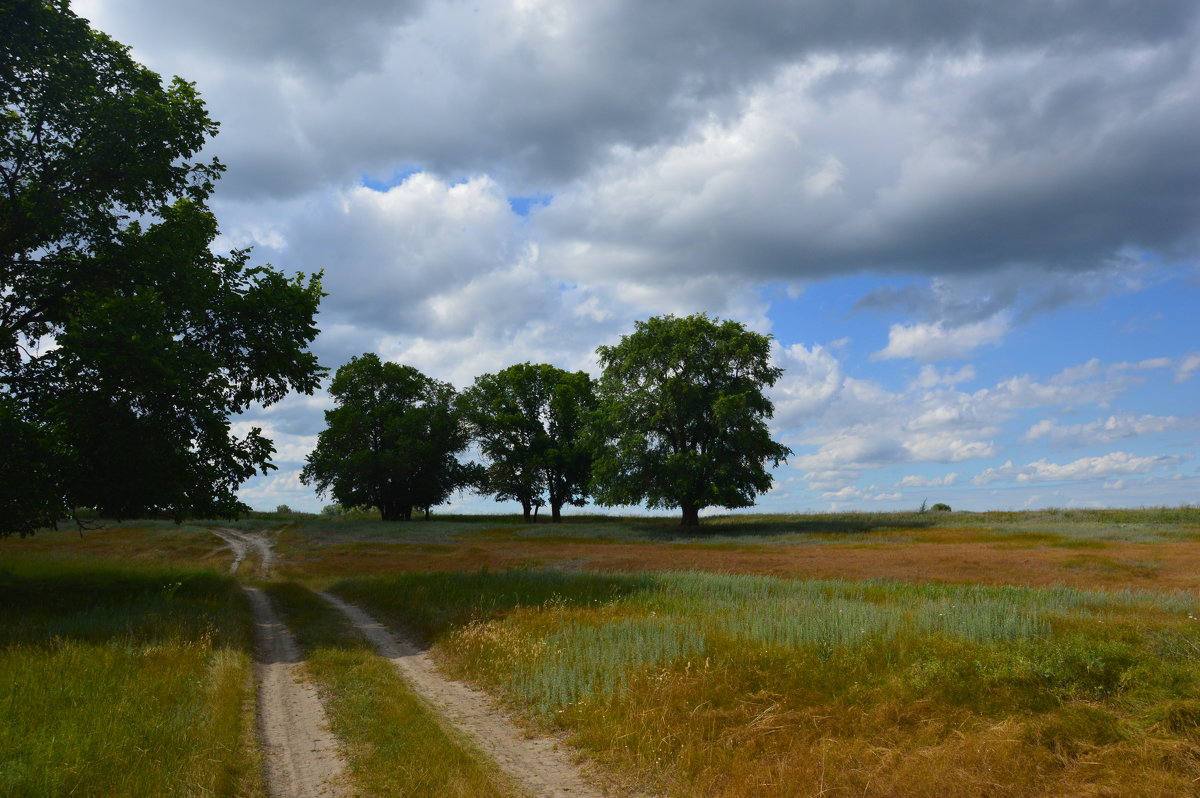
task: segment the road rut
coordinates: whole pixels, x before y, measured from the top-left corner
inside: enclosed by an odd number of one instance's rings
[[[258,730],[264,753],[268,792],[276,798],[339,798],[347,793],[344,761],[316,690],[303,673],[303,658],[297,642],[278,616],[265,593],[255,587],[243,586],[250,602],[254,618],[257,653],[255,665],[258,709]],[[260,574],[269,575],[273,559],[269,539],[263,534],[251,534],[229,529],[212,530],[229,544],[235,556],[230,571],[235,573],[251,547],[260,555]]]
[[[423,696],[446,721],[467,735],[476,746],[492,758],[500,768],[535,796],[558,797],[600,798],[603,794],[584,780],[578,768],[552,739],[528,736],[514,725],[486,694],[462,683],[446,679],[437,672],[429,655],[402,637],[396,635],[364,611],[331,594],[322,592],[321,596],[342,612],[373,644],[379,653],[389,661],[417,693]]]

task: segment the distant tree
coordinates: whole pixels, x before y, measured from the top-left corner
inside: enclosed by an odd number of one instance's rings
[[[255,428],[241,438],[231,435],[229,418],[254,403],[269,405],[295,389],[311,393],[322,373],[308,347],[317,332],[313,320],[322,294],[318,279],[291,278],[268,267],[249,267],[247,250],[220,257],[210,250],[218,228],[205,203],[223,166],[191,161],[217,129],[192,85],[177,78],[165,87],[160,77],[131,59],[127,49],[72,13],[66,0],[11,0],[0,7],[0,389],[0,535],[31,532],[87,506],[122,517],[149,513],[231,515],[248,509],[235,496],[241,481],[269,468],[273,445]]]
[[[493,493],[499,499],[520,502],[525,520],[530,523],[537,508],[548,503],[555,523],[560,521],[563,504],[581,505],[586,501],[592,455],[583,431],[596,402],[592,380],[585,372],[568,372],[547,364],[523,363],[477,378],[474,385],[463,393],[462,404],[465,416],[487,462],[481,482],[482,492]]]
[[[637,323],[635,331],[613,346],[602,346],[597,350],[603,370],[598,389],[599,408],[593,432],[599,443],[593,471],[593,494],[599,503],[610,506],[646,503],[651,508],[681,508],[683,526],[698,525],[700,509],[712,506],[731,508],[752,506],[756,495],[769,489],[772,482],[767,466],[782,463],[791,452],[788,448],[770,439],[766,421],[773,416],[773,406],[762,390],[777,382],[783,371],[770,363],[770,337],[746,330],[742,324],[697,314],[680,318],[668,314]]]
[[[947,504],[939,502],[935,504],[929,509],[936,512],[951,512],[951,507]]]
[[[384,362],[370,353],[355,358],[337,370],[329,389],[336,406],[325,413],[327,425],[301,474],[302,481],[329,495],[343,507],[365,505],[378,508],[384,521],[409,520],[414,507],[427,510],[446,501],[452,492],[462,486],[469,471],[454,456],[466,448],[469,438],[455,405],[455,392],[449,384],[428,378],[410,366]]]

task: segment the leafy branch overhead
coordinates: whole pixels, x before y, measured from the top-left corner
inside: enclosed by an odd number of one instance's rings
[[[251,266],[245,249],[218,256],[211,248],[219,229],[206,203],[223,168],[219,161],[192,161],[218,129],[192,85],[176,77],[169,84],[131,58],[127,49],[71,13],[67,3],[24,0],[0,8],[0,91],[5,107],[0,119],[0,437],[11,444],[0,458],[0,534],[28,533],[87,505],[120,517],[148,513],[228,515],[242,509],[235,492],[241,481],[270,466],[273,445],[256,428],[240,438],[231,434],[229,417],[253,404],[271,405],[292,390],[312,392],[323,372],[308,347],[318,333],[313,319],[323,295],[318,277],[288,276],[268,266]]]

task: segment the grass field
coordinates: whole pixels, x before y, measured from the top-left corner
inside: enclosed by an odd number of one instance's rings
[[[7,550],[0,566],[0,708],[0,794],[7,796],[261,796],[261,776],[253,742],[250,617],[236,582],[214,571],[153,563],[123,563],[118,559],[14,553],[4,540]]]
[[[682,530],[667,519],[575,517],[560,525],[526,525],[508,517],[444,517],[401,524],[292,515],[246,518],[241,528],[274,530],[278,573],[296,584],[269,588],[309,647],[312,671],[344,710],[331,721],[354,746],[371,794],[405,794],[386,764],[409,755],[397,727],[415,723],[393,676],[302,587],[329,587],[424,641],[449,671],[505,698],[531,726],[566,734],[624,783],[679,796],[838,795],[890,796],[1195,795],[1200,789],[1200,508],[1146,510],[728,517],[706,519],[700,530]],[[69,581],[116,552],[125,578],[179,561],[191,569],[221,567],[229,560],[202,521],[179,527],[149,523],[83,533],[52,533],[2,543],[16,562],[52,559]],[[205,639],[200,629],[235,629],[243,620],[165,622],[161,608],[127,623],[128,629],[183,630],[171,640],[206,640],[204,663],[244,656],[245,647],[228,631]],[[30,614],[29,631],[6,631],[6,664],[54,650],[71,610],[55,603]],[[233,759],[218,767],[217,786],[247,779],[255,764]],[[75,765],[42,757],[40,768],[60,778]],[[475,795],[505,789],[482,780]]]
[[[677,795],[905,795],[1188,794],[1199,775],[1200,702],[1192,699],[1200,685],[1200,629],[1194,596],[1151,593],[780,580],[766,577],[688,573],[616,575],[534,572],[406,575],[342,581],[333,589],[399,623],[410,623],[434,643],[453,673],[487,684],[537,721],[571,731],[581,746],[610,765],[639,775],[646,786]]]

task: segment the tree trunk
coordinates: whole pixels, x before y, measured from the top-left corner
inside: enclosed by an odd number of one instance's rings
[[[561,510],[562,502],[552,502],[551,506],[552,510],[552,523],[561,523]]]
[[[532,523],[531,510],[531,506],[530,502],[526,500],[521,500],[524,522],[527,523]]]
[[[412,516],[412,509],[411,505],[405,505],[401,511],[401,516],[402,520],[406,521],[410,521]]]
[[[681,503],[682,515],[681,526],[699,526],[699,507],[690,503]]]
[[[427,506],[423,508],[424,516],[424,521],[429,521],[431,516],[431,507]]]
[[[393,502],[384,502],[379,507],[381,514],[382,521],[397,521],[401,520],[401,514],[399,506]]]

